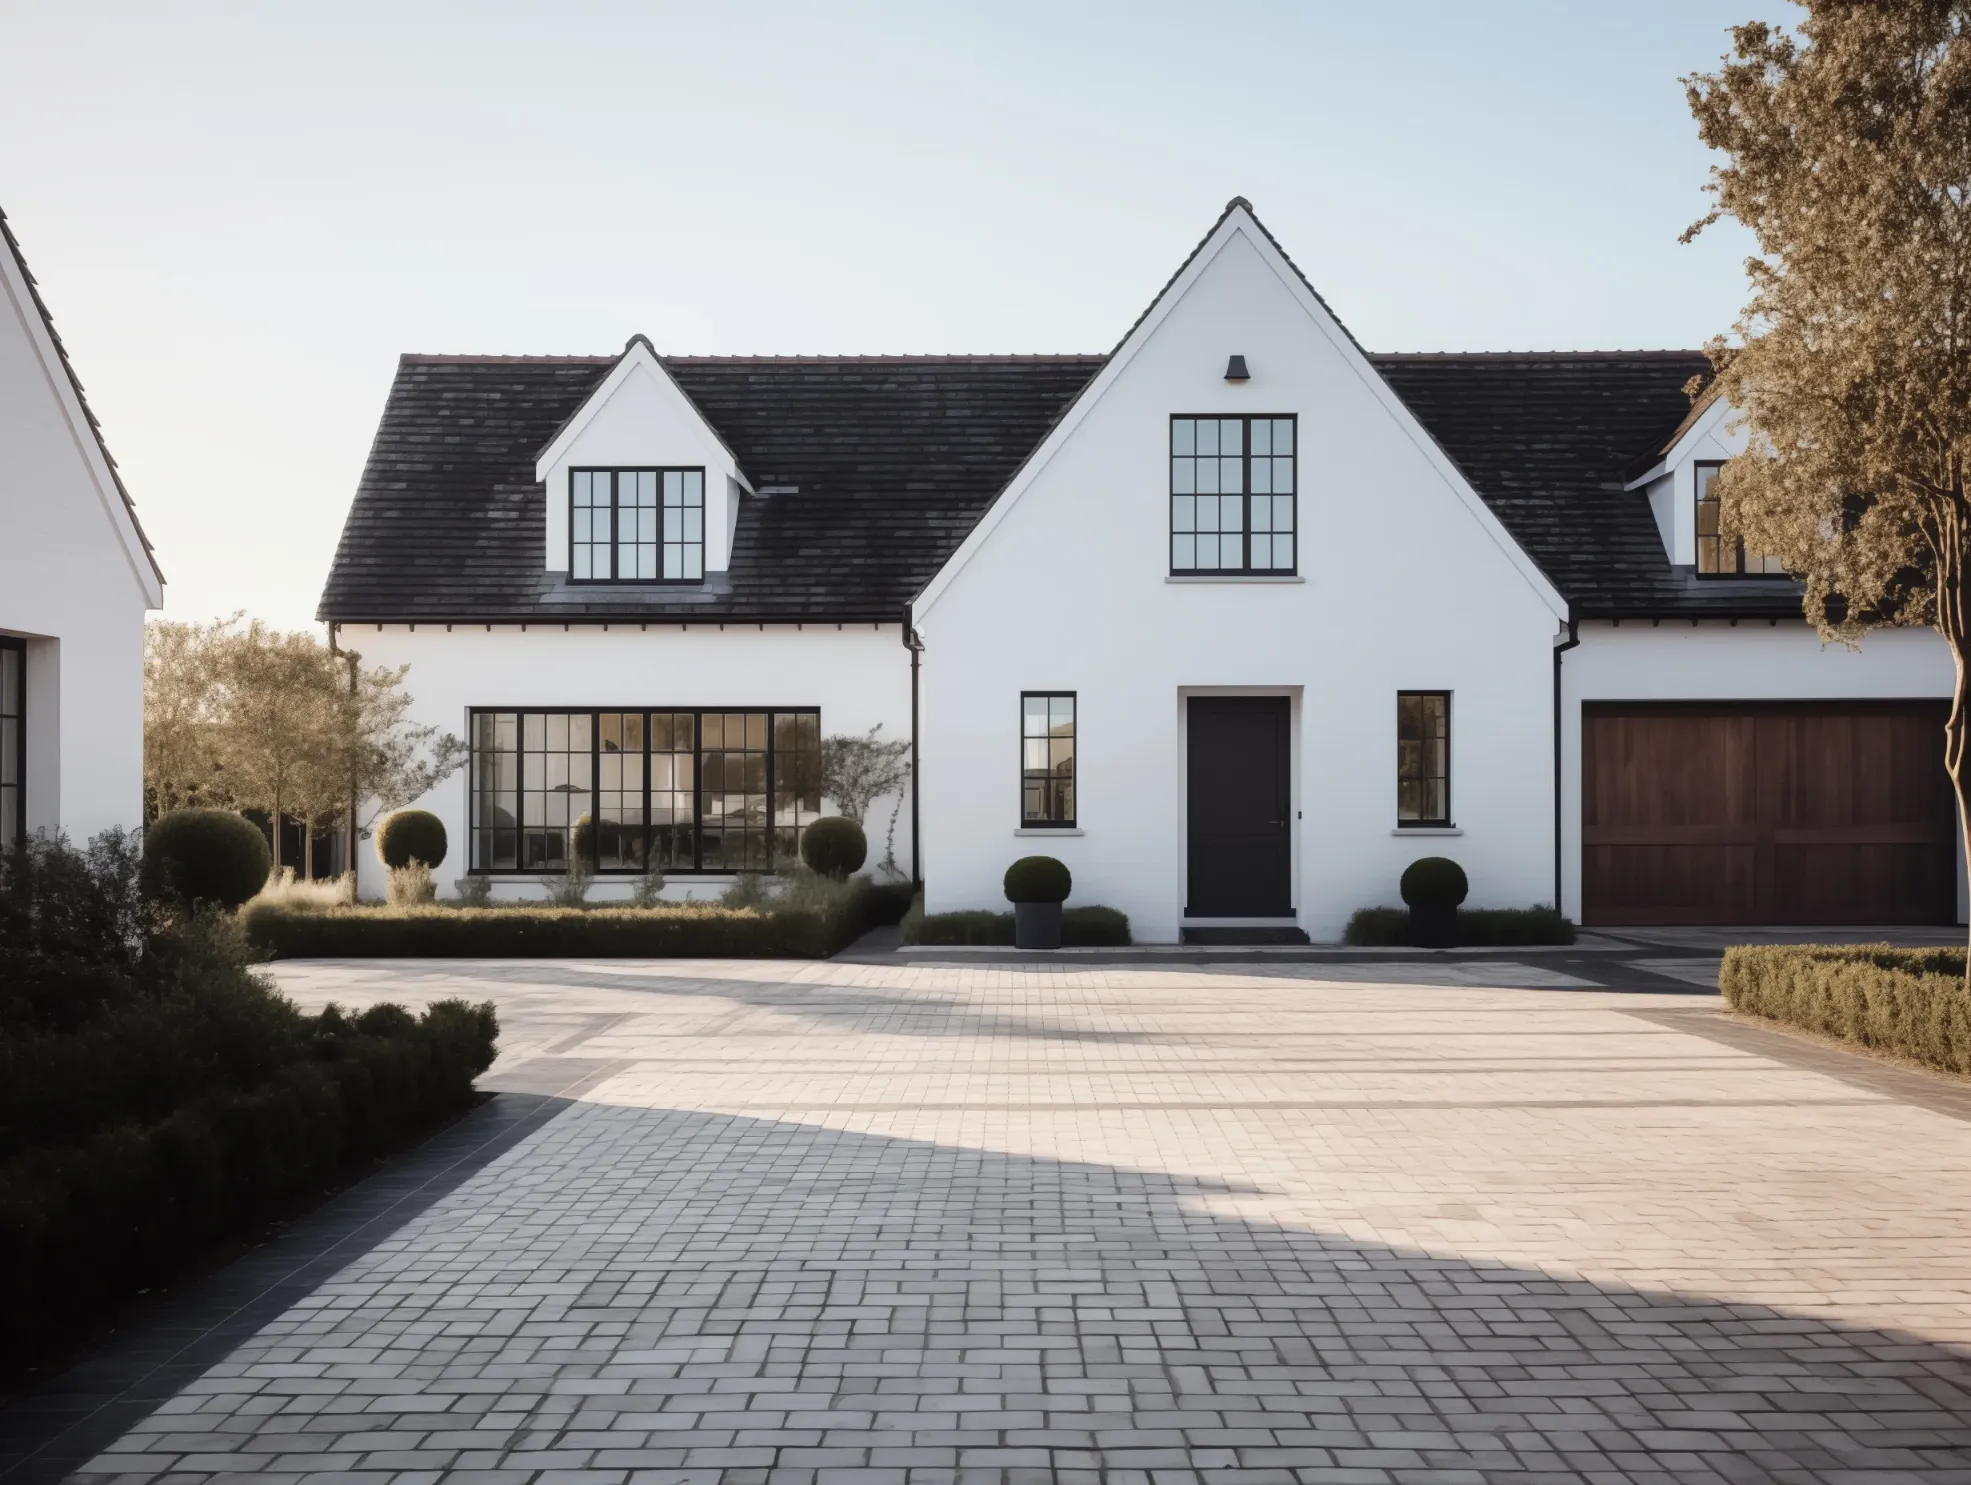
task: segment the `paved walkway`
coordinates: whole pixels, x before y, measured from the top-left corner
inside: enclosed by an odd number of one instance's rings
[[[1702,997],[1603,992],[1570,975],[1492,962],[1464,985],[1405,985],[1389,965],[1341,984],[1336,966],[1081,969],[765,964],[290,964],[280,978],[304,1002],[494,995],[506,1028],[492,1111],[542,1097],[539,1122],[254,1332],[93,1461],[81,1479],[867,1485],[1353,1481],[1971,1482],[1971,1130],[1955,1087],[1719,1020]]]

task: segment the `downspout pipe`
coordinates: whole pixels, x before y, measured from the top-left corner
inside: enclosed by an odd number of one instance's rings
[[[1562,668],[1564,653],[1579,646],[1578,621],[1570,605],[1566,639],[1555,644],[1553,651],[1553,780],[1554,802],[1554,904],[1556,912],[1561,912],[1564,876],[1563,787],[1563,701]]]
[[[911,709],[910,734],[911,780],[910,784],[912,817],[910,835],[913,891],[921,890],[923,882],[920,863],[920,780],[921,774],[919,740],[921,656],[923,652],[923,643],[913,626],[911,613],[906,609],[902,620],[901,633],[902,642],[910,654],[910,701]]]

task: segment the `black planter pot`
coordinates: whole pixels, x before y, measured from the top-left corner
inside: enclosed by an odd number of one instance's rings
[[[1412,944],[1417,947],[1434,948],[1455,948],[1457,941],[1457,911],[1455,907],[1433,906],[1411,906],[1410,911],[1410,935]]]
[[[1063,913],[1062,904],[1057,903],[1014,903],[1016,948],[1024,949],[1052,950],[1061,947],[1062,919]]]

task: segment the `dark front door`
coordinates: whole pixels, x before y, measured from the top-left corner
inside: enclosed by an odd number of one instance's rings
[[[1188,704],[1188,894],[1187,917],[1291,916],[1289,701],[1287,697],[1193,697]]]

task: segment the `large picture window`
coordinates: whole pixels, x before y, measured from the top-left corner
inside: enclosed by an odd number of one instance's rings
[[[1743,538],[1724,536],[1721,529],[1721,503],[1715,488],[1715,480],[1722,466],[1720,462],[1706,462],[1695,465],[1696,508],[1697,572],[1707,576],[1752,575],[1757,576],[1784,575],[1784,569],[1778,559],[1748,550]]]
[[[648,866],[677,873],[768,870],[798,861],[801,833],[820,814],[820,714],[814,709],[744,711],[667,709],[598,711],[490,710],[472,712],[469,792],[470,869],[475,872],[564,872],[577,852],[600,874],[640,872]]]
[[[1022,692],[1022,828],[1068,828],[1076,825],[1076,694],[1052,692]]]
[[[1449,805],[1449,719],[1450,693],[1441,691],[1398,692],[1398,827],[1448,826],[1452,823]]]
[[[18,848],[25,844],[25,643],[18,639],[0,637],[0,849]]]
[[[1291,416],[1237,417],[1176,416],[1170,422],[1171,572],[1176,575],[1217,574],[1292,574],[1296,567],[1296,419]]]
[[[696,582],[703,580],[704,516],[704,471],[700,469],[577,469],[570,473],[570,576],[573,581]]]

